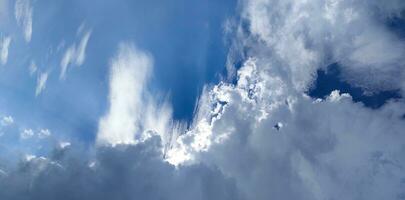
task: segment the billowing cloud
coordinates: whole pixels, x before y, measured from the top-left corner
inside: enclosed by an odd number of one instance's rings
[[[38,75],[36,88],[35,93],[36,97],[37,96],[45,89],[46,85],[46,84],[48,77],[49,72],[43,72],[45,73],[41,73]]]
[[[403,158],[405,141],[403,112],[405,107],[403,100],[391,101],[378,110],[369,109],[360,103],[354,103],[349,94],[342,94],[338,91],[334,91],[325,99],[312,99],[304,93],[311,85],[317,70],[336,62],[344,66],[344,80],[374,92],[389,89],[403,89],[404,61],[403,42],[375,17],[377,13],[386,18],[397,16],[398,6],[405,6],[399,0],[388,3],[396,6],[385,6],[376,1],[360,1],[356,3],[349,1],[264,1],[249,0],[243,2],[243,18],[249,23],[248,34],[239,34],[239,42],[243,44],[241,51],[248,49],[247,60],[237,73],[237,85],[223,83],[206,89],[201,98],[192,128],[185,134],[178,137],[167,154],[167,160],[176,165],[191,166],[195,163],[207,163],[218,167],[226,176],[234,178],[238,189],[245,195],[246,199],[333,199],[337,197],[345,199],[396,199],[405,195],[403,188],[405,159]]]
[[[193,199],[201,200],[208,199],[218,200],[227,199],[241,199],[233,181],[223,176],[218,170],[202,165],[176,169],[174,166],[162,161],[161,157],[159,137],[156,136],[148,139],[143,143],[133,146],[100,147],[94,156],[79,151],[77,146],[66,146],[62,148],[56,148],[50,157],[37,156],[29,155],[11,170],[3,169],[0,178],[0,199],[41,199],[45,200],[56,199],[131,199],[135,197],[142,199],[166,199],[170,200]]]
[[[26,42],[30,42],[31,41],[32,33],[32,27],[33,19],[32,21],[33,13],[33,9],[30,0],[16,0],[15,5],[15,9],[14,13],[17,23],[23,30],[24,40],[25,38]]]
[[[246,195],[247,199],[267,199],[271,197],[279,199],[332,199],[337,196],[347,199],[394,199],[402,194],[405,160],[402,156],[405,136],[402,131],[405,127],[401,115],[405,105],[400,102],[391,102],[380,110],[372,110],[352,101],[350,95],[335,91],[325,100],[314,100],[302,93],[294,92],[294,85],[287,82],[276,72],[269,71],[273,65],[266,59],[255,58],[247,61],[239,71],[237,85],[221,84],[207,91],[202,98],[199,108],[200,117],[195,119],[194,127],[178,138],[177,142],[168,154],[168,161],[174,164],[187,166],[197,162],[209,163],[216,166],[227,176],[235,179],[237,187]]]
[[[82,34],[79,44],[75,43],[68,47],[65,52],[63,56],[60,64],[61,68],[60,79],[64,79],[69,66],[75,65],[76,66],[80,66],[84,63],[86,55],[86,48],[91,35],[91,30],[88,30]]]
[[[11,37],[4,37],[0,42],[0,61],[2,65],[4,65],[6,64],[8,60],[9,48],[11,41]]]
[[[313,79],[316,69],[325,67],[329,64],[337,62],[344,66],[344,78],[351,83],[373,91],[392,89],[397,89],[403,84],[404,76],[403,71],[404,67],[405,43],[382,22],[391,20],[396,17],[403,18],[399,10],[405,9],[405,4],[401,1],[390,1],[386,2],[361,0],[356,2],[348,1],[323,0],[307,1],[292,1],[250,0],[244,1],[243,18],[250,23],[249,29],[251,38],[256,37],[260,40],[259,44],[264,48],[259,52],[271,54],[271,59],[279,62],[279,69],[285,71],[289,78],[297,88],[305,89]]]

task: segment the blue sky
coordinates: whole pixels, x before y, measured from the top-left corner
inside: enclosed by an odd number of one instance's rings
[[[405,1],[401,0],[220,0],[138,0],[109,0],[101,1],[63,0],[0,0],[0,198],[13,200],[90,199],[240,200],[295,199],[307,200],[340,199],[356,200],[405,199],[405,176],[405,100]]]

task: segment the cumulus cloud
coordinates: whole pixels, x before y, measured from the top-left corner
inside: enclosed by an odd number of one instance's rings
[[[299,92],[293,92],[295,87],[284,80],[280,74],[268,71],[272,66],[267,59],[256,58],[247,61],[239,71],[237,85],[221,84],[205,92],[199,106],[200,117],[196,118],[193,127],[185,134],[177,138],[177,142],[168,153],[168,161],[176,165],[189,166],[201,162],[216,166],[227,176],[235,179],[237,187],[248,199],[332,199],[337,196],[347,199],[394,199],[403,194],[403,184],[405,159],[401,156],[405,153],[403,148],[405,136],[402,131],[405,127],[401,115],[405,105],[400,102],[392,102],[380,110],[372,110],[352,101],[350,95],[334,91],[326,100],[315,100]]]
[[[17,0],[15,3],[15,9],[14,13],[17,23],[23,30],[24,38],[26,42],[30,42],[31,41],[32,33],[32,26],[33,20],[32,22],[33,12],[33,8],[30,0]]]
[[[36,88],[35,93],[36,97],[37,96],[45,89],[46,85],[46,84],[48,77],[49,72],[43,72],[45,73],[41,73],[38,75]]]
[[[338,1],[332,0],[294,1],[251,0],[243,1],[245,6],[242,13],[243,18],[249,22],[250,37],[258,38],[263,48],[258,52],[271,54],[272,59],[279,62],[280,70],[286,71],[290,80],[295,84],[296,88],[304,89],[313,78],[316,69],[323,68],[329,64],[337,62],[344,66],[344,78],[352,83],[372,91],[377,91],[391,89],[399,89],[403,83],[404,77],[403,73],[405,52],[404,43],[399,36],[391,32],[383,22],[395,17],[401,17],[399,10],[405,9],[404,3],[400,1],[390,1],[386,2],[376,1]]]
[[[0,43],[0,61],[2,65],[4,65],[6,64],[8,60],[9,48],[11,41],[11,37],[10,36],[2,38],[1,42]]]
[[[80,66],[84,63],[86,55],[86,48],[92,32],[91,30],[88,30],[83,33],[79,42],[79,44],[75,43],[68,47],[65,52],[63,56],[60,64],[61,68],[60,79],[64,79],[69,66]],[[78,29],[84,29],[82,28],[78,27],[80,28]]]
[[[247,33],[238,34],[240,44],[233,46],[240,51],[247,51],[248,58],[237,72],[237,85],[222,83],[206,89],[201,98],[192,127],[185,134],[178,137],[167,154],[168,162],[180,166],[191,166],[196,163],[207,163],[218,167],[226,176],[234,178],[238,189],[249,199],[333,199],[337,197],[345,199],[396,199],[404,196],[403,186],[405,160],[402,156],[405,152],[403,112],[405,106],[403,100],[391,101],[378,110],[372,110],[359,103],[354,103],[350,95],[334,91],[325,99],[312,99],[304,93],[311,85],[317,70],[336,62],[344,66],[344,79],[367,90],[378,91],[389,89],[403,89],[404,56],[402,40],[377,19],[378,15],[386,20],[398,14],[398,8],[405,5],[399,1],[390,1],[387,6],[377,1],[292,1],[248,0],[243,2],[242,16],[249,24]]]

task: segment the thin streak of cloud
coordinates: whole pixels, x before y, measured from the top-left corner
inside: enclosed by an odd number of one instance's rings
[[[32,26],[33,20],[32,22],[33,13],[33,9],[30,0],[17,0],[15,4],[15,16],[17,23],[23,30],[23,34],[26,41],[26,42],[30,42],[31,41],[32,33]]]
[[[10,37],[6,37],[2,39],[0,49],[0,61],[2,65],[5,65],[7,62],[8,61],[9,49],[11,42],[11,37],[9,36]]]
[[[48,77],[49,72],[45,72],[40,74],[39,75],[37,79],[37,84],[35,92],[36,97],[37,96],[46,88],[46,84]]]
[[[61,68],[60,79],[64,79],[66,75],[68,69],[70,65],[80,66],[84,63],[86,55],[86,48],[92,32],[93,31],[89,30],[84,33],[78,45],[75,44],[75,43],[68,47],[63,56],[60,64]]]

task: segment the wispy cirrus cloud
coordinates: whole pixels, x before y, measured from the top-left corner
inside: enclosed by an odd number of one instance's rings
[[[33,8],[31,4],[31,0],[16,0],[14,10],[15,19],[16,19],[18,25],[22,28],[25,41],[30,43],[31,39],[33,30],[32,31],[33,21]]]
[[[12,40],[10,36],[9,36],[1,39],[0,44],[0,61],[2,65],[5,65],[7,63],[8,59],[10,45]]]
[[[65,52],[60,63],[61,69],[60,75],[60,79],[64,79],[66,75],[68,68],[73,65],[77,66],[81,66],[84,63],[86,55],[86,48],[92,32],[91,30],[88,30],[83,33],[78,45],[75,43],[68,47]],[[84,29],[81,25],[78,29]],[[84,31],[79,31],[82,32]]]
[[[36,97],[37,96],[46,88],[46,84],[48,79],[49,72],[43,72],[38,75],[36,88],[35,93]]]

